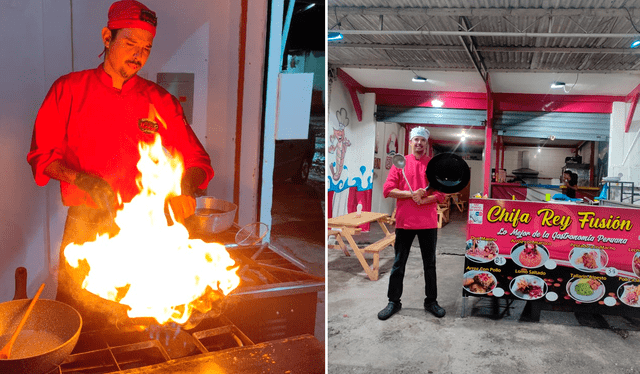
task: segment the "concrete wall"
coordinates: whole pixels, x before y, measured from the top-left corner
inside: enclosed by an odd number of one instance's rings
[[[484,171],[483,170],[484,166],[484,162],[480,160],[465,160],[468,165],[470,169],[470,177],[469,196],[472,197],[477,193],[480,193],[482,196],[484,183],[483,182]]]
[[[372,198],[372,211],[377,212],[392,214],[395,207],[395,199],[391,198],[384,198],[382,190],[390,169],[391,164],[390,159],[395,153],[404,154],[404,145],[405,131],[404,126],[396,123],[388,123],[378,122],[376,128],[376,143],[374,153],[374,158],[380,159],[380,168],[376,170],[374,164],[374,172]]]
[[[640,112],[637,107],[628,133],[624,133],[625,123],[631,104],[619,102],[614,102],[611,118],[610,135],[610,145],[609,149],[608,176],[616,176],[620,173],[624,174],[621,180],[633,182],[638,186],[640,183],[640,143],[637,138],[640,137]]]
[[[0,200],[0,251],[3,261],[0,265],[0,303],[13,297],[13,270],[19,266],[27,266],[29,273],[29,295],[33,294],[41,282],[47,282],[43,297],[55,297],[55,271],[66,210],[60,203],[59,184],[53,181],[45,187],[36,187],[26,158],[37,111],[53,81],[65,73],[96,67],[103,61],[98,56],[102,51],[100,32],[107,22],[107,12],[112,0],[24,0],[0,2],[0,130],[0,171],[2,178]],[[257,217],[256,198],[261,127],[262,91],[266,29],[266,0],[251,1],[248,15],[242,126],[242,155],[239,167],[235,159],[239,64],[240,2],[203,2],[194,0],[178,2],[146,0],[145,4],[158,14],[158,29],[151,55],[140,75],[155,82],[157,72],[187,72],[195,74],[194,129],[211,156],[216,175],[209,187],[208,193],[226,200],[233,200],[236,166],[240,169],[240,194],[247,197],[241,207],[240,220],[251,221]]]

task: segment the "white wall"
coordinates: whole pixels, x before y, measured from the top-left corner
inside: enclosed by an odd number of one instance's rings
[[[0,92],[0,189],[0,253],[2,260],[0,267],[0,302],[13,298],[14,271],[16,267],[25,266],[28,271],[28,292],[31,297],[42,281],[47,283],[42,297],[49,298],[55,296],[55,280],[50,274],[49,268],[51,263],[56,263],[57,247],[49,242],[59,240],[61,225],[59,221],[65,219],[61,206],[58,186],[37,187],[33,179],[30,166],[26,163],[26,155],[29,150],[33,125],[39,107],[51,83],[61,74],[70,70],[70,61],[69,2],[46,0],[26,0],[20,1],[0,2]],[[47,223],[50,219],[54,223],[51,232]]]
[[[468,165],[470,169],[470,175],[469,196],[472,197],[477,193],[483,194],[483,190],[484,182],[483,178],[484,174],[483,170],[484,166],[484,161],[478,160],[465,160]]]
[[[377,212],[392,214],[395,207],[395,199],[391,198],[384,198],[383,193],[383,186],[389,173],[390,167],[387,169],[388,162],[387,158],[391,158],[395,153],[404,154],[404,145],[405,131],[404,126],[397,123],[390,123],[378,122],[376,128],[376,148],[377,152],[374,151],[374,158],[380,158],[380,169],[374,169],[374,173],[372,197],[372,211]]]
[[[637,138],[640,137],[640,111],[637,107],[632,120],[628,134],[624,132],[625,123],[631,104],[620,102],[614,102],[611,118],[608,169],[608,176],[616,176],[620,173],[623,173],[622,180],[633,182],[638,186],[640,183],[640,143]]]

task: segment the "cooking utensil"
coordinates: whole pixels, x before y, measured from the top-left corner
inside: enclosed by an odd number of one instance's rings
[[[409,183],[405,173],[404,168],[406,164],[406,160],[404,156],[400,154],[395,154],[392,159],[392,163],[398,168],[402,170],[402,173],[405,180],[411,193],[413,194],[413,191]]]
[[[21,319],[19,324],[9,341],[0,351],[0,359],[6,359],[10,358],[13,346],[32,311],[44,288],[45,284],[43,283],[38,290],[36,294],[29,305],[26,311]]]
[[[14,296],[13,300],[23,299],[27,299],[26,287],[27,277],[27,271],[25,267],[18,267],[15,272],[15,287]]]
[[[426,176],[429,182],[430,187],[444,193],[454,193],[463,190],[470,181],[470,169],[466,162],[459,156],[453,153],[443,153],[434,157],[429,161],[426,172]]]
[[[240,246],[247,246],[259,244],[268,232],[268,227],[265,223],[259,222],[254,222],[244,226],[236,233],[235,238],[235,244],[229,244],[225,245],[225,248],[234,248]]]
[[[266,235],[268,231],[268,227],[265,223],[259,222],[255,222],[246,225],[241,228],[236,234],[235,238],[236,244],[243,246],[248,245],[254,245],[260,242]]]
[[[62,363],[72,351],[78,340],[82,326],[82,318],[76,310],[68,305],[54,300],[40,299],[34,306],[30,316],[24,325],[23,330],[13,346],[11,357],[0,361],[0,373],[7,374],[42,374],[50,372]],[[31,302],[27,298],[0,303],[0,345],[4,345],[15,330],[20,318]]]
[[[228,229],[232,226],[238,208],[236,204],[209,196],[204,196],[196,199],[196,207],[195,214],[187,218],[185,224],[194,230],[203,233],[219,233]]]

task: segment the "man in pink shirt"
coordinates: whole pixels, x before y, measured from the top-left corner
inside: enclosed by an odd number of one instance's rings
[[[406,157],[406,164],[404,170],[409,186],[402,174],[402,169],[392,167],[383,188],[384,197],[397,198],[396,223],[395,257],[389,280],[388,296],[389,302],[387,306],[378,313],[378,319],[386,320],[401,309],[400,299],[403,291],[403,278],[412,243],[417,234],[423,262],[425,282],[425,298],[424,305],[425,309],[439,318],[445,316],[445,310],[437,304],[436,262],[437,222],[437,204],[444,201],[444,194],[428,188],[426,174],[427,165],[431,158],[427,154],[429,131],[423,127],[416,127],[410,131],[410,145],[413,152]]]

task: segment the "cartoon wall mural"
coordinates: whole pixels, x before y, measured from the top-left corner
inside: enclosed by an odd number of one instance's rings
[[[353,104],[352,97],[347,89],[340,80],[330,81],[329,110],[327,128],[328,132],[327,147],[327,204],[326,208],[328,217],[336,217],[348,214],[357,210],[357,205],[361,202],[363,211],[371,211],[374,162],[374,154],[376,139],[376,123],[374,118],[375,106],[375,93],[365,93],[358,96],[362,109],[362,119],[358,120]],[[366,232],[369,228],[369,223],[360,227]],[[381,143],[380,148],[385,149],[385,144]]]
[[[362,203],[364,211],[370,211],[371,201],[373,165],[365,166],[361,162],[373,163],[373,155],[364,155],[361,151],[351,154],[347,158],[347,150],[351,148],[358,149],[369,142],[374,142],[375,138],[365,139],[353,134],[358,132],[353,125],[349,126],[349,117],[346,109],[342,108],[336,112],[337,124],[332,125],[333,133],[329,138],[329,145],[327,150],[330,155],[335,155],[333,161],[329,158],[329,169],[332,175],[326,175],[329,182],[329,205],[328,210],[331,217],[336,217],[357,210],[357,203]],[[359,139],[352,144],[349,138]],[[368,223],[363,229],[368,230]]]
[[[385,165],[386,170],[390,170],[390,169],[392,165],[392,159],[395,154],[398,153],[398,138],[395,132],[391,132],[389,135],[387,142],[386,150],[386,154]]]
[[[328,148],[328,153],[333,154],[335,153],[335,161],[329,165],[332,176],[334,181],[339,181],[344,167],[344,161],[347,149],[351,144],[345,135],[345,129],[349,122],[348,114],[345,108],[341,108],[336,114],[338,124],[338,128],[333,127],[333,133],[329,138],[331,144]]]

